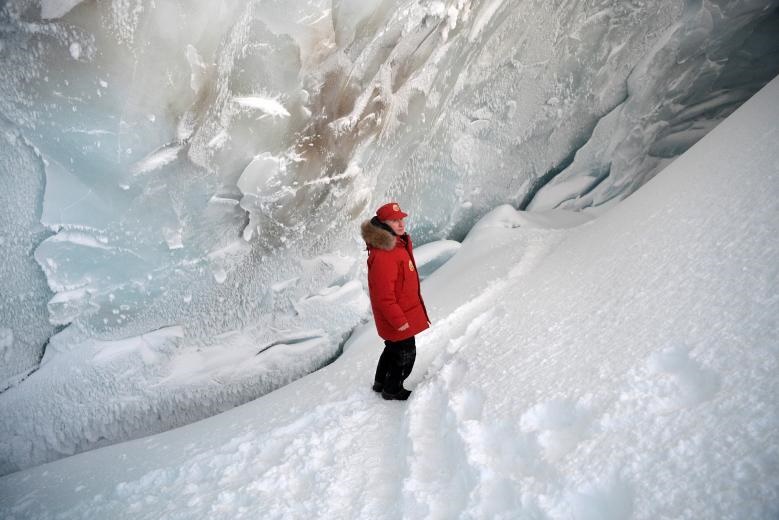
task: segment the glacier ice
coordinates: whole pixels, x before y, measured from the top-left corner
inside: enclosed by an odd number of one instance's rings
[[[0,330],[7,330],[0,379],[14,385],[36,367],[50,338],[52,363],[58,356],[89,365],[87,372],[108,391],[120,376],[107,369],[93,369],[89,356],[66,358],[87,344],[111,350],[113,343],[180,326],[182,332],[153,368],[134,357],[125,368],[144,383],[123,388],[129,397],[160,404],[173,392],[179,360],[231,345],[247,359],[252,348],[284,342],[318,329],[317,340],[303,341],[319,354],[299,357],[308,370],[325,361],[368,312],[357,286],[364,264],[356,224],[386,199],[398,199],[409,212],[415,243],[461,238],[479,217],[500,203],[540,211],[558,208],[598,212],[630,194],[776,74],[777,1],[559,2],[523,1],[255,0],[243,3],[192,1],[185,6],[149,1],[11,0],[0,8],[0,124],[3,128],[0,181],[4,212],[0,227],[4,256]],[[220,376],[186,395],[204,394],[210,412],[266,391],[258,365],[253,370]],[[148,406],[149,421],[124,430],[108,425],[120,416],[104,415],[107,443],[180,423],[156,424],[157,405]],[[71,380],[33,375],[0,397],[7,404],[37,395],[34,386],[71,385]],[[87,450],[83,427],[64,425],[66,445]],[[38,462],[56,457],[57,443],[42,438],[29,441],[40,448]],[[106,396],[92,390],[78,395],[84,406],[96,411]]]
[[[0,117],[0,216],[0,321],[0,392],[18,382],[38,365],[48,338],[58,329],[50,323],[46,307],[47,303],[54,295],[47,285],[45,276],[32,259],[32,253],[38,244],[52,234],[39,221],[43,199],[44,171],[36,151],[24,137],[5,120]]]

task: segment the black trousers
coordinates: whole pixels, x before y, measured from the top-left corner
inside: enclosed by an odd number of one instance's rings
[[[416,358],[415,336],[396,342],[385,340],[385,347],[379,359],[375,377],[375,381],[384,385],[384,389],[387,393],[394,394],[400,391],[403,387],[403,382],[411,373]]]

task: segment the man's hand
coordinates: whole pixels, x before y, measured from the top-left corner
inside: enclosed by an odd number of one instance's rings
[[[404,331],[408,329],[410,324],[406,323],[405,324],[401,326],[398,330],[400,331]]]

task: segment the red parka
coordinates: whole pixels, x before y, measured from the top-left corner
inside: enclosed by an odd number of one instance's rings
[[[429,318],[421,296],[419,279],[414,258],[411,238],[407,234],[399,237],[370,221],[365,221],[362,226],[362,235],[368,248],[368,280],[369,294],[375,322],[378,333],[384,340],[399,341],[414,336],[429,327]],[[407,322],[410,327],[403,331],[397,330]]]

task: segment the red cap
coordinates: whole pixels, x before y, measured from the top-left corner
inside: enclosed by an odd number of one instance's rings
[[[406,213],[402,212],[398,204],[393,202],[391,202],[382,206],[376,211],[376,215],[379,219],[383,221],[392,220],[399,220],[408,216]]]

